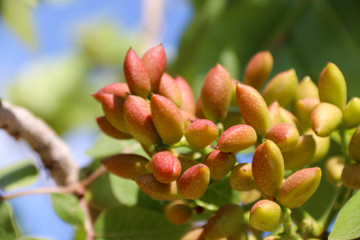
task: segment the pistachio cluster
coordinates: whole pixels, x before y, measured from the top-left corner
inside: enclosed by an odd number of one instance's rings
[[[92,95],[102,105],[104,116],[98,117],[97,122],[101,130],[106,134],[117,139],[128,139],[133,138],[139,142],[147,154],[148,158],[134,154],[120,154],[106,158],[102,162],[108,171],[120,177],[135,180],[140,189],[154,199],[171,201],[164,210],[167,218],[174,224],[182,224],[192,218],[197,207],[195,200],[202,198],[210,185],[221,179],[227,178],[232,189],[242,192],[256,191],[262,198],[253,205],[249,214],[244,213],[244,209],[237,203],[230,203],[219,208],[207,221],[206,225],[199,229],[192,230],[184,239],[239,239],[250,228],[256,231],[273,231],[280,226],[286,213],[285,209],[299,208],[312,196],[319,186],[322,174],[321,169],[313,165],[327,154],[330,143],[330,135],[338,132],[347,134],[346,129],[356,128],[346,150],[354,163],[341,158],[329,159],[327,174],[333,183],[339,184],[342,180],[347,187],[360,189],[360,98],[353,98],[347,103],[346,83],[342,74],[335,64],[329,63],[323,70],[316,86],[307,75],[299,83],[295,70],[291,69],[277,74],[265,85],[274,65],[272,55],[267,51],[257,53],[247,64],[243,83],[232,78],[226,69],[218,63],[206,75],[197,103],[191,88],[185,79],[179,76],[175,78],[166,73],[166,54],[161,44],[148,50],[141,58],[130,48],[124,60],[124,72],[126,83],[111,83]],[[252,147],[254,152],[252,163],[237,163],[236,154],[244,150],[251,151]]]

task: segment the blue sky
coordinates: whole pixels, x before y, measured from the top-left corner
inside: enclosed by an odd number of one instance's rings
[[[0,96],[7,98],[6,88],[13,77],[30,63],[44,57],[55,57],[72,51],[75,46],[76,31],[78,27],[92,21],[106,19],[113,20],[121,28],[135,31],[139,28],[141,13],[141,0],[69,0],[65,1],[43,2],[33,10],[39,47],[35,50],[31,50],[0,20]],[[56,240],[66,240],[72,238],[72,228],[59,220],[52,210],[48,196],[27,196],[15,199],[10,202],[14,208],[15,214],[24,233],[28,235],[33,235],[45,237]],[[191,18],[192,8],[187,0],[165,0],[166,4],[165,17],[165,26],[161,35],[165,48],[173,49],[178,46],[182,32]],[[25,142],[18,142],[8,136],[4,131],[0,129],[0,168],[19,160],[27,158],[37,158]],[[76,130],[64,136],[76,158],[83,163],[88,159],[84,153],[93,143],[95,135],[81,129]],[[51,184],[45,174],[41,173],[41,178],[33,187]]]

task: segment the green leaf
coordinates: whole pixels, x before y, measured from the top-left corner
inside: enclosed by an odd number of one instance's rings
[[[36,47],[36,38],[35,34],[34,23],[31,13],[31,9],[27,5],[20,1],[6,0],[1,0],[1,13],[4,20],[13,31],[23,40],[31,47]]]
[[[77,229],[74,235],[74,236],[73,240],[86,240],[86,232],[82,230],[78,229]]]
[[[9,190],[27,186],[33,184],[37,179],[38,175],[38,171],[33,162],[34,161],[28,160],[24,160],[11,165],[0,170],[0,187],[6,191]]]
[[[337,217],[332,231],[329,236],[329,240],[342,240],[355,239],[360,237],[360,192],[357,192],[343,207],[340,211]]]
[[[53,207],[58,216],[63,220],[68,223],[78,228],[79,229],[85,229],[84,224],[85,220],[85,216],[80,206],[78,201],[75,196],[67,194],[63,194],[55,193],[51,195],[51,199]]]
[[[110,173],[109,177],[111,188],[115,196],[119,201],[119,202],[128,206],[133,206],[137,204],[137,203],[139,188],[136,183],[132,180],[121,178]]]
[[[25,236],[23,237],[15,239],[18,240],[49,240],[51,239],[45,238],[33,237],[29,236]]]
[[[13,213],[11,208],[10,205],[5,202],[0,201],[0,239],[8,240],[12,239],[16,239],[16,238],[19,234],[18,230],[13,217]]]
[[[87,154],[91,157],[95,159],[102,159],[109,156],[121,153],[134,153],[147,157],[147,155],[138,142],[132,139],[130,140],[119,140],[109,137],[105,135],[100,135],[100,136],[95,144],[91,149],[87,151]]]
[[[95,224],[95,230],[98,240],[112,239],[131,240],[154,240],[152,239],[160,240],[179,239],[185,232],[189,228],[189,224],[175,225],[167,221],[164,215],[154,211],[137,207],[132,207],[120,206],[115,208],[104,211],[99,217]]]

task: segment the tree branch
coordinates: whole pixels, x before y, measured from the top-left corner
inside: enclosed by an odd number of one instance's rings
[[[39,154],[44,165],[50,172],[52,176],[59,185],[68,185],[77,181],[78,179],[78,168],[68,147],[44,121],[36,117],[30,112],[23,108],[15,106],[4,100],[0,100],[0,128],[4,129],[16,139],[23,139]]]

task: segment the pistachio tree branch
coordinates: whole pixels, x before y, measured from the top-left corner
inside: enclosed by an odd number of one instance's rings
[[[42,120],[33,115],[31,112],[21,107],[15,106],[4,100],[0,100],[0,128],[4,129],[16,139],[23,139],[38,153],[45,167],[49,170],[51,175],[59,185],[68,185],[77,181],[78,179],[78,168],[68,147],[64,141],[60,139],[52,129]]]

